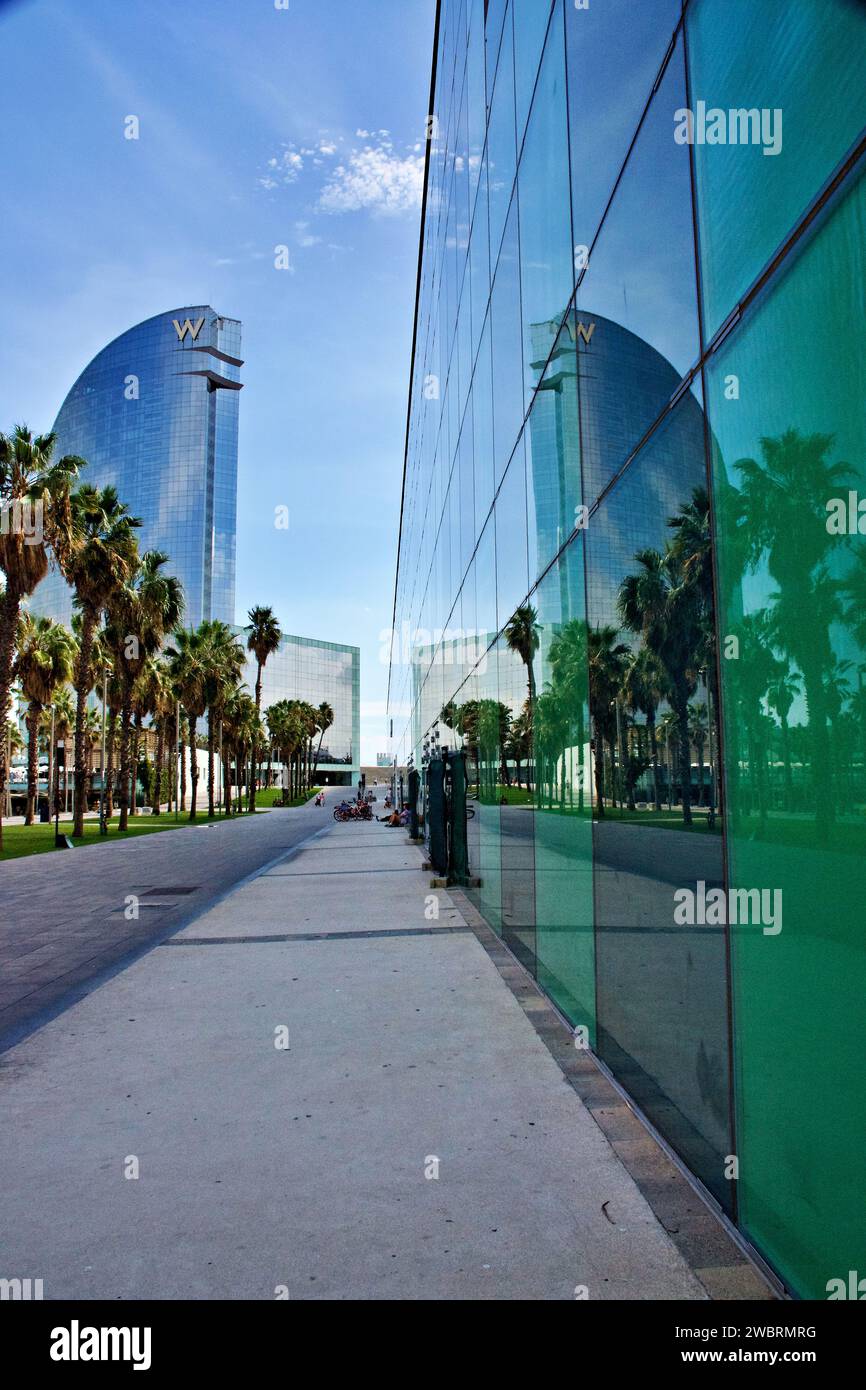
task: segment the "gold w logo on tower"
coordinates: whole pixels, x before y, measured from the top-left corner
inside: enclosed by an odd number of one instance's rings
[[[581,321],[577,321],[576,327],[570,318],[568,321],[568,329],[571,340],[576,343],[580,338],[588,346],[596,328],[596,322],[590,322],[587,326]]]
[[[180,341],[183,342],[188,332],[195,343],[205,321],[204,317],[200,317],[194,325],[189,318],[184,319],[182,326],[177,320],[173,320],[173,325]]]

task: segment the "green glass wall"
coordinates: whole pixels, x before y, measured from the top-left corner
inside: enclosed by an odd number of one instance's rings
[[[863,1138],[863,954],[857,914],[866,834],[866,462],[862,350],[864,211],[858,147],[866,124],[866,4],[853,0],[591,0],[441,0],[389,684],[394,757],[423,764],[425,744],[463,745],[473,806],[468,842],[474,904],[717,1202],[795,1294],[817,1297],[863,1259],[858,1160]],[[757,137],[755,143],[705,142],[695,114],[701,106]],[[705,914],[712,894],[757,910],[750,927]],[[692,144],[677,138],[684,110],[693,111]]]
[[[862,1005],[866,975],[861,903],[866,881],[866,721],[862,574],[866,573],[866,542],[857,529],[836,535],[832,502],[866,494],[866,368],[862,351],[865,184],[855,168],[709,361],[706,373],[717,530],[730,886],[778,893],[780,929],[732,928],[739,1215],[743,1229],[801,1294],[826,1298],[828,1281],[859,1267],[866,1237],[859,1158],[866,1138],[866,1019]],[[861,8],[844,4],[783,6],[736,6],[742,24],[732,33],[718,3],[697,4],[689,32],[694,87],[728,95],[745,74],[761,102],[785,108],[785,138],[781,155],[763,160],[759,150],[695,150],[708,328],[724,319],[827,181],[862,129],[866,28]],[[746,198],[752,215],[735,221],[730,212]]]

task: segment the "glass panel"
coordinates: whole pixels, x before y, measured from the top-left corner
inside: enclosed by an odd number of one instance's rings
[[[605,4],[591,3],[587,9],[577,9],[573,3],[565,3],[575,244],[591,245],[674,30],[680,18],[680,0],[653,0],[652,4],[636,4],[634,0],[605,0]]]
[[[534,831],[537,976],[540,984],[574,1026],[586,1028],[586,1042],[595,1047],[595,959],[593,922],[592,833],[592,790],[584,581],[584,541],[579,534],[544,578],[533,598],[539,624],[539,648],[536,658],[536,696],[533,715],[535,802]]]
[[[494,492],[494,455],[492,371],[490,341],[490,320],[488,316],[482,336],[473,382],[474,477],[476,532],[480,532],[492,504]]]
[[[503,939],[527,969],[535,971],[535,913],[532,742],[532,714],[535,690],[534,660],[538,637],[536,608],[527,603],[514,612],[505,627],[496,649],[499,676],[498,711],[501,766],[497,788],[500,815],[501,911]]]
[[[826,1298],[828,1281],[862,1265],[866,1220],[859,1193],[866,1107],[863,1058],[866,1053],[866,958],[862,906],[866,889],[866,649],[866,522],[857,510],[866,511],[866,366],[862,350],[866,181],[862,178],[711,361],[708,383],[719,550],[723,693],[725,720],[730,884],[733,889],[766,889],[782,930],[740,925],[732,931],[741,1173],[739,1189],[742,1225],[802,1296]]]
[[[547,44],[518,175],[519,194],[522,310],[525,345],[527,393],[532,392],[538,377],[536,354],[540,325],[552,320],[554,327],[560,323],[570,300],[575,280],[571,238],[570,187],[568,177],[568,141],[564,43],[561,23],[554,21]]]
[[[511,197],[516,168],[516,154],[513,47],[511,18],[509,13],[504,28],[489,119],[488,136],[488,184],[491,261],[495,265]]]
[[[571,313],[566,324],[556,335],[556,348],[551,355],[555,330],[550,324],[538,325],[536,335],[538,361],[543,362],[550,356],[550,362],[534,399],[524,437],[526,445],[528,506],[530,514],[529,535],[530,575],[541,574],[572,533],[580,518],[578,510],[582,500],[577,382],[577,358],[574,343],[574,317]]]
[[[769,259],[866,125],[866,7],[848,0],[698,0],[686,12],[691,86],[695,99],[694,149],[700,223],[706,335],[710,338]],[[749,112],[749,137],[756,143],[727,143],[732,133],[742,141]],[[726,118],[721,129],[710,111],[722,111]],[[701,120],[697,99],[703,99],[708,120]],[[708,143],[724,133],[725,143]]]
[[[516,196],[512,202],[491,296],[494,408],[495,481],[498,486],[520,433],[524,418],[524,400],[521,345],[521,306],[517,200]]]
[[[551,8],[551,0],[511,0],[514,18],[515,74],[518,147],[521,143],[532,98]],[[557,28],[561,36],[562,22],[560,17]]]
[[[644,123],[578,292],[579,322],[585,326],[577,329],[584,473],[587,501],[596,497],[669,402],[683,376],[699,358],[699,342],[688,148],[674,144],[671,133],[671,110],[686,103],[681,41],[677,46]]]
[[[591,518],[588,529],[589,704],[593,731],[596,792],[594,847],[599,1053],[663,1134],[723,1205],[730,1206],[731,1186],[725,1175],[725,1156],[731,1152],[725,927],[681,924],[676,916],[680,891],[696,902],[702,892],[723,885],[722,844],[718,824],[710,813],[712,774],[707,777],[707,691],[701,672],[713,666],[714,639],[702,408],[690,393],[666,419]],[[685,510],[689,522],[680,532],[670,521]]]

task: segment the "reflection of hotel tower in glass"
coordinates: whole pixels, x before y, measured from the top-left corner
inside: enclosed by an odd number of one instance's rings
[[[530,420],[534,510],[540,552],[553,555],[567,539],[575,524],[575,508],[580,502],[590,508],[625,462],[664,401],[673,397],[683,378],[670,362],[646,341],[614,321],[587,311],[570,309],[553,344],[558,323],[541,322],[532,326],[533,368],[544,375]],[[703,481],[704,415],[698,399],[689,394],[662,429],[652,467],[641,470],[640,507],[598,510],[587,528],[593,558],[587,574],[587,612],[591,623],[621,625],[610,599],[639,549],[659,546],[669,517],[690,498],[695,484]],[[564,610],[573,614],[583,612],[583,595],[568,593]],[[561,584],[572,587],[578,580],[575,566],[560,566]]]
[[[133,515],[144,522],[138,534],[141,550],[160,549],[170,555],[168,570],[182,581],[186,604],[184,623],[192,626],[207,618],[234,621],[238,416],[241,323],[220,316],[208,305],[171,310],[134,326],[104,348],[82,372],[63,403],[54,426],[58,436],[56,455],[76,454],[88,461],[80,480],[101,487],[112,484]],[[58,574],[50,574],[33,596],[32,609],[68,623],[72,611],[71,594]]]

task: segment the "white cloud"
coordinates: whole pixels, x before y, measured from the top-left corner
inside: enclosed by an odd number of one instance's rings
[[[352,152],[346,161],[334,169],[320,195],[318,206],[322,212],[339,213],[364,210],[390,215],[418,210],[421,201],[424,158],[413,154],[401,159],[386,142]]]
[[[259,178],[258,182],[261,187],[271,190],[280,186],[292,184],[298,179],[304,168],[304,153],[291,146],[287,146],[280,156],[270,158],[267,162],[267,167],[271,172]]]
[[[322,238],[309,232],[309,223],[304,221],[297,221],[294,225],[298,244],[303,248],[309,248],[320,243]]]

